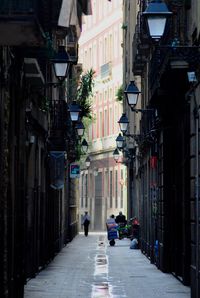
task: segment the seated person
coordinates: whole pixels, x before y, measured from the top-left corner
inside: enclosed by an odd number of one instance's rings
[[[123,223],[125,225],[127,221],[126,220],[125,214],[124,216],[120,210],[118,217],[117,215],[115,222],[116,220],[116,223],[120,224],[118,223]]]

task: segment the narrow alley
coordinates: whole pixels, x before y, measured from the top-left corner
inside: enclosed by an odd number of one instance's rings
[[[105,233],[90,233],[86,238],[81,232],[58,254],[52,262],[33,279],[29,280],[25,286],[25,298],[75,298],[79,297],[84,298],[88,297],[95,298],[135,298],[152,298],[190,298],[190,288],[185,286],[170,274],[163,273],[159,270],[138,250],[130,249],[130,239],[117,240],[115,247],[110,247]]]

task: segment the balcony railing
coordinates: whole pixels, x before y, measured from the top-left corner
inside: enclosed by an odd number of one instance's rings
[[[198,68],[198,62],[200,58],[200,50],[198,47],[186,46],[177,46],[172,47],[171,45],[162,46],[162,45],[155,49],[155,50],[150,61],[150,65],[149,70],[150,68],[149,76],[150,84],[150,88],[153,94],[153,92],[157,87],[158,82],[159,82],[162,75],[168,66],[171,69],[192,69],[194,70]]]
[[[58,21],[58,17],[60,12],[62,0],[51,1],[29,0],[0,0],[0,45],[16,46],[20,45],[35,46],[44,46],[46,43],[45,36],[45,32],[47,32],[55,26],[57,27]]]
[[[65,101],[63,100],[52,100],[51,105],[51,130],[64,130],[66,129],[67,121],[67,106]]]
[[[110,76],[111,74],[111,63],[109,62],[107,63],[102,65],[101,68],[101,79],[104,79]]]
[[[148,55],[149,55],[149,42],[147,34],[143,33],[145,32],[144,27],[144,22],[141,16],[141,12],[138,12],[137,19],[137,23],[135,28],[135,32],[133,40],[132,48],[133,52],[133,71],[135,75],[141,75],[143,71],[145,63],[146,63]]]

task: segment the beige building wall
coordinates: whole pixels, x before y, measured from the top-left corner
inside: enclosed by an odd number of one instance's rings
[[[89,129],[87,139],[90,146],[88,154],[91,158],[91,165],[87,170],[83,170],[80,181],[81,198],[80,199],[80,216],[87,209],[91,213],[92,221],[92,228],[96,230],[105,230],[105,221],[113,212],[116,216],[121,209],[126,215],[127,209],[126,172],[126,167],[120,163],[116,163],[113,158],[113,152],[116,147],[116,138],[119,132],[119,127],[118,122],[123,110],[122,102],[116,101],[116,92],[123,82],[122,53],[122,39],[123,35],[122,24],[123,15],[122,10],[122,0],[114,1],[101,0],[100,1],[92,0],[92,15],[85,17],[83,28],[79,42],[79,62],[83,67],[83,71],[93,68],[95,72],[95,83],[93,97],[93,111],[94,121]],[[85,187],[90,187],[85,195]],[[87,186],[83,180],[87,179]]]

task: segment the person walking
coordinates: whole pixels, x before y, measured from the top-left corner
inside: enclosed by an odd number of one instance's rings
[[[85,211],[85,214],[82,219],[82,224],[84,227],[84,233],[87,238],[88,234],[88,233],[90,221],[90,216],[89,216],[87,211]]]

